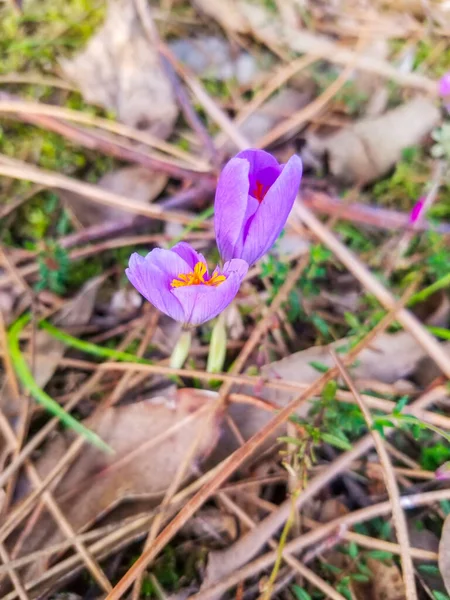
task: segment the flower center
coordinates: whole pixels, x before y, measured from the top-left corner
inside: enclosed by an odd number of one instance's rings
[[[270,187],[271,186],[265,185],[260,181],[256,181],[254,185],[252,192],[251,190],[251,195],[258,200],[259,203],[261,203]]]
[[[172,287],[176,288],[184,286],[200,285],[202,284],[216,287],[225,281],[226,277],[215,272],[210,278],[205,280],[207,269],[206,264],[199,262],[194,266],[194,271],[186,274],[179,274],[176,278],[172,280],[171,285]]]

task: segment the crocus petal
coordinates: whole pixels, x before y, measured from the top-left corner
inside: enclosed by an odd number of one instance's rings
[[[170,286],[171,276],[167,272],[160,269],[158,263],[160,258],[159,253],[154,254],[155,249],[145,258],[136,253],[132,254],[130,258],[129,265],[125,272],[129,280],[136,289],[151,303],[158,309],[175,320],[180,321],[184,321],[184,310],[178,299],[173,294]],[[174,255],[178,261],[184,263],[175,253]],[[153,260],[156,255],[158,260]],[[153,259],[149,256],[153,254]]]
[[[249,161],[234,157],[227,163],[222,171],[218,181],[215,198],[215,214],[214,223],[218,249],[223,259],[227,260],[236,257],[236,247],[242,239],[242,231],[244,226],[247,209],[249,185]]]
[[[251,174],[270,168],[280,172],[280,165],[274,156],[264,150],[256,149],[248,149],[238,153],[234,158],[245,159],[250,164],[250,174]]]
[[[198,262],[202,262],[205,264],[207,264],[205,259],[203,255],[194,250],[194,248],[189,244],[185,242],[180,242],[171,248],[171,252],[178,254],[189,266],[189,271],[193,271],[195,266]]]
[[[250,166],[249,173],[249,193],[254,197],[256,197],[255,192],[258,184],[262,184],[266,190],[273,184],[281,172],[282,167],[272,155],[265,151],[257,149],[249,149],[239,153],[235,158],[241,158],[247,160]]]
[[[166,273],[169,283],[181,273],[187,273],[193,270],[190,264],[181,256],[172,250],[159,248],[155,248],[145,257],[145,261],[153,265],[153,266]]]
[[[266,194],[251,222],[244,243],[243,250],[240,256],[251,265],[267,252],[275,242],[284,227],[297,195],[302,175],[302,164],[299,157],[293,155],[283,168],[279,176]]]
[[[173,290],[173,295],[177,297],[185,312],[184,321],[191,324],[198,325],[203,323],[215,317],[219,314],[229,305],[236,295],[238,291],[243,278],[248,270],[248,266],[243,260],[235,259],[226,264],[222,272],[227,276],[227,280],[215,287],[211,286],[196,285],[180,287]]]

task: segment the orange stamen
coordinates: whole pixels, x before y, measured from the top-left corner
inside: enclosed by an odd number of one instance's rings
[[[212,277],[206,280],[205,279],[207,268],[205,264],[199,261],[194,267],[194,271],[186,274],[180,274],[171,282],[171,286],[175,288],[185,286],[198,285],[202,284],[212,286],[217,286],[226,280],[226,277],[217,273],[213,273]]]

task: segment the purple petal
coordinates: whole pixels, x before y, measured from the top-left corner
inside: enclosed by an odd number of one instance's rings
[[[214,221],[217,244],[221,255],[224,260],[228,260],[236,256],[241,244],[248,202],[249,180],[249,161],[234,157],[227,163],[222,171],[218,181],[215,198],[215,217]]]
[[[229,305],[236,295],[238,291],[243,278],[248,270],[248,265],[243,261],[239,259],[235,259],[227,262],[222,273],[227,275],[227,280],[215,287],[199,285],[181,287],[173,290],[173,294],[177,297],[185,312],[184,319],[185,323],[189,323],[195,325],[201,324],[215,317],[219,314]]]
[[[179,256],[186,262],[189,267],[189,271],[193,271],[195,266],[198,262],[202,262],[205,264],[207,264],[205,259],[203,255],[195,251],[193,247],[189,244],[185,242],[180,242],[171,248],[171,252],[175,253]]]
[[[265,196],[254,216],[248,230],[248,234],[245,240],[241,257],[251,265],[268,251],[275,242],[284,226],[291,210],[298,192],[302,174],[302,164],[299,157],[293,155],[283,169],[280,175]]]
[[[173,277],[159,267],[159,263],[160,253],[155,253],[156,248],[145,258],[136,253],[132,254],[130,258],[129,265],[125,272],[129,280],[136,289],[151,303],[158,309],[169,316],[178,321],[183,321],[184,317],[184,312],[183,308],[178,300],[174,295],[170,286],[170,282]],[[175,253],[174,256],[177,260],[183,263],[185,271],[185,264]],[[173,271],[174,265],[174,260],[171,265],[168,260],[168,265]],[[164,251],[169,254],[174,254],[169,251]]]
[[[235,158],[244,159],[249,163],[250,167],[249,174],[255,174],[266,169],[272,169],[280,171],[280,165],[273,155],[263,150],[255,149],[248,149],[238,153]]]
[[[168,249],[156,248],[145,256],[145,261],[167,274],[169,282],[182,273],[187,273],[192,271],[191,265],[178,253]]]
[[[249,175],[249,192],[254,198],[258,198],[258,184],[262,185],[265,193],[281,173],[282,167],[272,155],[265,151],[257,149],[249,149],[239,153],[236,157],[247,160],[250,166]]]

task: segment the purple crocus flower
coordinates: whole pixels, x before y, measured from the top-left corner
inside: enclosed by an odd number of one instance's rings
[[[162,312],[185,324],[199,325],[215,317],[227,307],[236,295],[248,268],[246,261],[235,259],[227,262],[222,269],[216,268],[210,276],[205,258],[188,244],[181,241],[170,250],[158,248],[153,250],[144,257],[136,253],[131,255],[128,267],[125,272],[132,285],[150,302]]]
[[[285,165],[280,165],[274,157],[265,151],[254,149],[249,149],[239,153],[226,164],[219,178],[215,199],[215,229],[218,247],[223,260],[241,258],[251,266],[268,251],[275,242],[286,222],[298,192],[302,174],[302,164],[300,158],[294,154]]]

